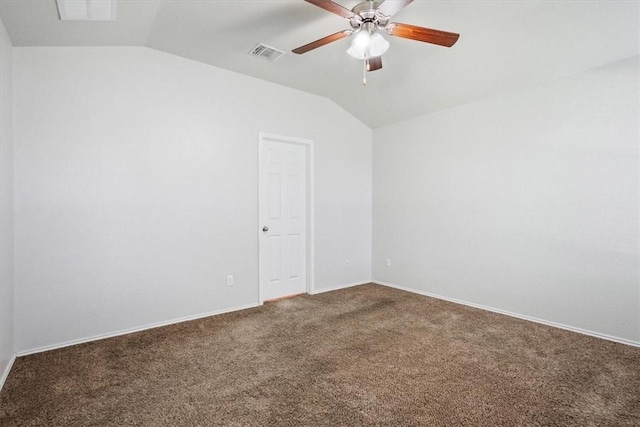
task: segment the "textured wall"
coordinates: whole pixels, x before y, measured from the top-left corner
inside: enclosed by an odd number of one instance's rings
[[[371,279],[371,131],[329,100],[146,48],[15,48],[16,87],[15,226],[16,240],[17,350],[30,351],[180,318],[258,303],[258,131],[312,139],[315,143],[315,285],[317,290]],[[226,275],[235,275],[235,286],[226,287]]]
[[[11,362],[15,352],[14,339],[14,290],[13,273],[14,269],[13,254],[13,72],[12,45],[3,25],[0,20],[0,378]]]
[[[640,342],[639,259],[639,157],[639,77],[638,56],[560,80],[432,114],[374,131],[374,228],[373,275],[376,280],[614,337]],[[386,258],[392,259],[392,267],[385,267]]]

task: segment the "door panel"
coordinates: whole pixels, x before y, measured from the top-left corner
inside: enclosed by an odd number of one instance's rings
[[[281,276],[281,271],[280,267],[282,256],[282,249],[281,240],[280,236],[276,235],[267,236],[268,242],[267,246],[269,259],[269,270],[268,283],[279,283]]]
[[[289,260],[289,279],[298,279],[300,276],[300,253],[304,251],[300,244],[300,235],[296,234],[290,234],[287,239],[289,246],[288,250]]]
[[[268,176],[269,185],[268,183],[267,193],[269,194],[268,199],[268,218],[271,220],[279,220],[281,216],[281,175],[279,174],[270,173]]]

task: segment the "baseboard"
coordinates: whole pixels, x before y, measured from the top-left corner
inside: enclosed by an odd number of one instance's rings
[[[71,346],[90,342],[119,336],[165,326],[212,316],[232,312],[256,307],[262,305],[259,303],[256,303],[247,305],[200,314],[147,325],[139,327],[122,330],[111,333],[98,335],[46,346],[44,346],[17,352],[17,357],[20,357],[43,352]],[[370,281],[350,283],[314,291],[309,293],[313,295],[370,283]]]
[[[349,283],[313,291],[309,294],[314,295],[362,285],[372,283],[450,302],[480,309],[521,319],[582,334],[640,348],[640,342],[629,340],[565,325],[499,309],[427,292],[377,280],[369,280],[369,281]],[[246,305],[189,316],[118,331],[41,347],[17,352],[13,357],[0,378],[0,391],[6,380],[16,358],[19,357],[90,342],[114,337],[170,325],[217,315],[258,307],[260,303],[254,303]]]
[[[312,295],[320,294],[322,293],[339,290],[371,283],[373,282],[369,279],[368,281],[360,282],[355,282],[341,285],[335,286],[329,288],[317,289],[309,293]]]
[[[257,307],[262,304],[257,303],[246,305],[199,314],[146,325],[139,327],[122,330],[116,332],[98,335],[46,346],[17,352],[17,356],[19,357],[57,349],[85,343],[119,336],[156,328],[213,316]]]
[[[17,355],[14,353],[9,362],[2,373],[2,375],[0,378],[0,389],[1,391],[8,377],[14,363],[16,359]]]
[[[640,347],[640,342],[625,339],[566,325],[508,311],[482,305],[444,296],[402,286],[376,280],[371,281],[376,284],[409,292],[446,301],[472,307],[529,321],[578,333],[619,343],[635,347]]]

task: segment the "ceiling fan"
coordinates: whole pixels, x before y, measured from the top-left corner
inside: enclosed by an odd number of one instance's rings
[[[345,38],[355,34],[354,39],[347,53],[356,58],[364,61],[365,76],[364,83],[366,85],[366,72],[382,69],[382,55],[389,49],[389,44],[379,32],[384,31],[389,35],[449,47],[453,46],[459,38],[459,34],[400,23],[389,22],[392,17],[414,0],[368,0],[358,4],[350,10],[330,0],[304,0],[327,11],[349,20],[351,28],[327,36],[292,50],[295,54],[303,54],[322,46]]]

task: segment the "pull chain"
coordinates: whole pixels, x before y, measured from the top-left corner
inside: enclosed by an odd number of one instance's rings
[[[367,83],[366,75],[367,71],[367,59],[365,58],[363,62],[363,85],[366,85]]]

